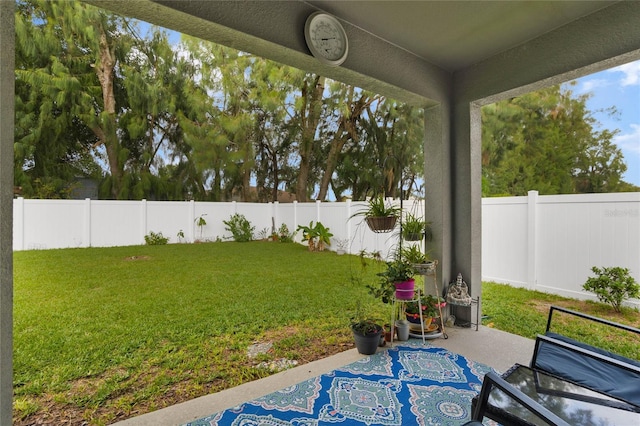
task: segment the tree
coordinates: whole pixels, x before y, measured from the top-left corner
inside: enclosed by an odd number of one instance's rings
[[[331,95],[325,102],[329,111],[334,111],[337,118],[337,128],[331,132],[328,152],[317,199],[321,200],[325,200],[327,196],[328,190],[344,146],[349,141],[356,144],[360,142],[360,135],[358,131],[358,124],[363,113],[375,102],[380,100],[381,96],[377,95],[361,90],[357,90],[352,86],[335,82],[330,85]]]
[[[577,96],[569,90],[556,85],[538,91],[483,107],[482,112],[483,125],[482,134],[483,196],[500,195],[525,195],[530,190],[537,190],[542,194],[552,194],[586,192],[613,192],[623,190],[625,186],[620,178],[626,169],[622,154],[611,141],[618,131],[595,131],[597,122],[586,106],[589,95]],[[615,114],[615,109],[611,108],[608,113]]]
[[[61,43],[58,28],[47,20],[46,10],[38,2],[18,2],[16,10],[16,116],[14,152],[15,156],[15,184],[22,188],[23,195],[29,197],[64,198],[68,195],[70,182],[76,177],[87,176],[100,177],[100,168],[94,160],[91,151],[97,139],[89,127],[72,112],[77,99],[71,91],[86,83],[86,67],[77,61],[68,61],[68,66],[59,62],[67,57],[72,47]],[[73,78],[66,72],[74,72]]]
[[[78,176],[102,178],[101,198],[137,199],[192,199],[225,200],[238,196],[247,202],[255,197],[250,185],[255,181],[259,201],[276,201],[280,187],[296,193],[298,201],[307,201],[316,190],[318,199],[327,199],[330,187],[338,199],[349,190],[363,197],[386,184],[392,196],[402,173],[405,186],[421,174],[422,123],[415,111],[377,95],[316,75],[186,36],[177,47],[169,42],[167,34],[154,27],[144,37],[140,35],[137,23],[77,1],[19,0],[17,9],[16,132],[16,182],[32,195],[65,197],[71,181]],[[398,161],[382,165],[391,156]]]
[[[369,196],[383,195],[393,197],[399,196],[400,185],[406,193],[402,194],[406,197],[418,178],[422,176],[424,159],[423,151],[424,123],[422,109],[385,98],[380,98],[367,107],[359,126],[360,138],[365,143],[355,144],[348,147],[337,168],[338,176],[334,182],[338,188],[350,188],[353,200],[362,200]],[[399,182],[403,177],[402,186]]]

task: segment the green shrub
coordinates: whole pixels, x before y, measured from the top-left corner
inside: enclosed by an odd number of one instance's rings
[[[598,299],[602,302],[612,305],[616,312],[620,312],[621,308],[622,302],[630,298],[638,298],[640,295],[640,285],[630,276],[628,268],[616,267],[604,267],[601,269],[594,266],[591,270],[598,276],[594,277],[589,277],[583,286],[584,290],[595,293]]]
[[[293,237],[294,233],[290,232],[286,224],[282,223],[278,230],[278,233],[279,241],[287,243],[288,242],[293,242]]]
[[[226,225],[225,229],[231,233],[235,242],[247,242],[253,240],[253,234],[255,227],[252,227],[250,222],[244,215],[236,213],[237,214],[232,215],[229,220],[222,222]]]
[[[147,245],[164,245],[168,243],[169,239],[168,237],[164,237],[162,233],[156,233],[152,231],[150,231],[144,238]]]

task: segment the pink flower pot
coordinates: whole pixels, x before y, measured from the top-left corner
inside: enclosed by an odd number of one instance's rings
[[[413,299],[414,295],[415,284],[415,280],[413,278],[409,280],[402,282],[394,283],[395,287],[395,295],[396,299],[403,300],[408,300]]]

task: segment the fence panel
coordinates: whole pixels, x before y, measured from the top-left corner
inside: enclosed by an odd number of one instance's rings
[[[527,245],[528,241],[527,232],[527,197],[506,197],[487,199],[483,200],[482,217],[482,270],[483,280],[502,282],[508,282],[516,286],[529,287],[527,276],[527,264],[528,256]]]
[[[91,201],[90,228],[90,246],[97,247],[123,246],[144,244],[145,230],[142,226],[145,216],[143,208],[143,204],[139,201]],[[74,223],[67,218],[58,216],[59,227],[66,229],[71,229]]]
[[[629,268],[635,279],[640,282],[640,193],[628,193],[626,194],[603,194],[548,196],[541,196],[537,207],[538,220],[536,276],[539,289],[574,297],[583,297],[582,285],[592,274],[591,267],[618,266]]]
[[[594,298],[582,291],[582,285],[591,274],[591,266],[619,266],[629,268],[633,277],[640,282],[640,193],[596,194],[540,196],[533,190],[528,197],[514,197],[482,199],[482,279],[505,283],[580,298]],[[390,258],[397,248],[399,228],[389,234],[376,234],[369,230],[362,216],[350,217],[367,207],[367,202],[266,204],[226,202],[177,202],[90,200],[26,200],[14,199],[14,250],[78,247],[100,247],[144,244],[144,238],[150,231],[161,232],[173,242],[178,242],[178,231],[184,232],[184,241],[227,239],[231,237],[223,222],[236,213],[244,214],[257,231],[272,228],[272,218],[277,229],[284,222],[293,233],[299,224],[321,221],[334,235],[330,249],[335,251],[339,240],[348,241],[346,251],[356,254],[363,250],[369,253],[379,252],[383,258]],[[405,211],[421,217],[424,207],[421,202],[404,202]],[[206,224],[200,228],[196,224],[199,217],[205,218]],[[640,307],[640,301],[633,302]]]

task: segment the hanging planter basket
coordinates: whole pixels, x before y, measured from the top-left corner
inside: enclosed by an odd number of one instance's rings
[[[404,239],[407,241],[421,241],[422,239],[422,234],[416,233],[406,233]]]
[[[366,217],[365,219],[367,224],[372,231],[376,233],[386,233],[390,232],[394,229],[397,220],[397,216],[387,216],[385,217]]]

